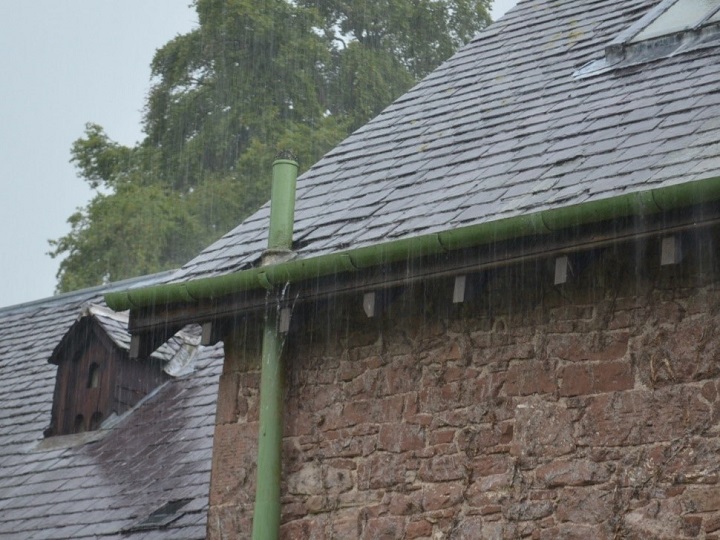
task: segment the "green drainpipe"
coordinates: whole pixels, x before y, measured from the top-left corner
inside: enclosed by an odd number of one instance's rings
[[[259,426],[256,491],[252,540],[278,540],[279,534],[281,508],[280,501],[282,437],[283,433],[283,369],[281,358],[283,340],[278,327],[279,320],[277,306],[269,303],[266,307],[261,366]],[[268,247],[263,259],[267,257],[275,258],[291,255],[296,180],[298,164],[289,160],[276,160],[273,165],[272,195]]]

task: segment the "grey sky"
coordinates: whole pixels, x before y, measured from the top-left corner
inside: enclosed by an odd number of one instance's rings
[[[0,71],[3,75],[0,96],[0,307],[53,295],[58,262],[48,257],[48,239],[60,237],[70,231],[66,221],[76,208],[86,204],[92,194],[69,163],[71,143],[82,135],[85,122],[101,124],[111,138],[128,145],[140,139],[142,110],[149,83],[149,65],[155,50],[177,34],[189,31],[196,23],[196,14],[186,0],[0,0]],[[497,18],[515,4],[515,0],[496,0],[492,18]]]

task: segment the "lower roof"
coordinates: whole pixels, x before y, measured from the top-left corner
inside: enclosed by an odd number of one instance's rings
[[[164,274],[62,295],[0,310],[0,494],[0,538],[146,538],[149,532],[153,538],[205,538],[217,385],[222,363],[222,348],[203,348],[196,358],[194,372],[166,383],[110,429],[102,432],[44,439],[43,431],[49,426],[57,366],[47,363],[53,350],[89,302],[102,302],[102,292],[115,288],[156,282],[163,279]],[[187,504],[177,511],[176,519],[161,530],[124,532],[148,517],[150,513],[171,500],[187,500]]]

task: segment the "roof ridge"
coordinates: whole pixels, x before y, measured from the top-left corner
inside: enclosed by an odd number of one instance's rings
[[[6,314],[16,310],[19,312],[38,306],[47,307],[64,303],[74,298],[78,298],[111,291],[133,285],[145,285],[158,284],[163,281],[163,278],[172,276],[179,269],[172,269],[152,274],[144,275],[113,282],[108,284],[95,286],[76,290],[38,299],[2,307],[0,307],[0,314]]]

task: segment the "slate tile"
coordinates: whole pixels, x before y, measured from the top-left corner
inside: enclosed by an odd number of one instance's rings
[[[475,220],[481,218],[489,218],[504,205],[500,200],[489,202],[482,204],[475,204],[467,208],[455,217],[452,221],[452,223],[461,223]]]

